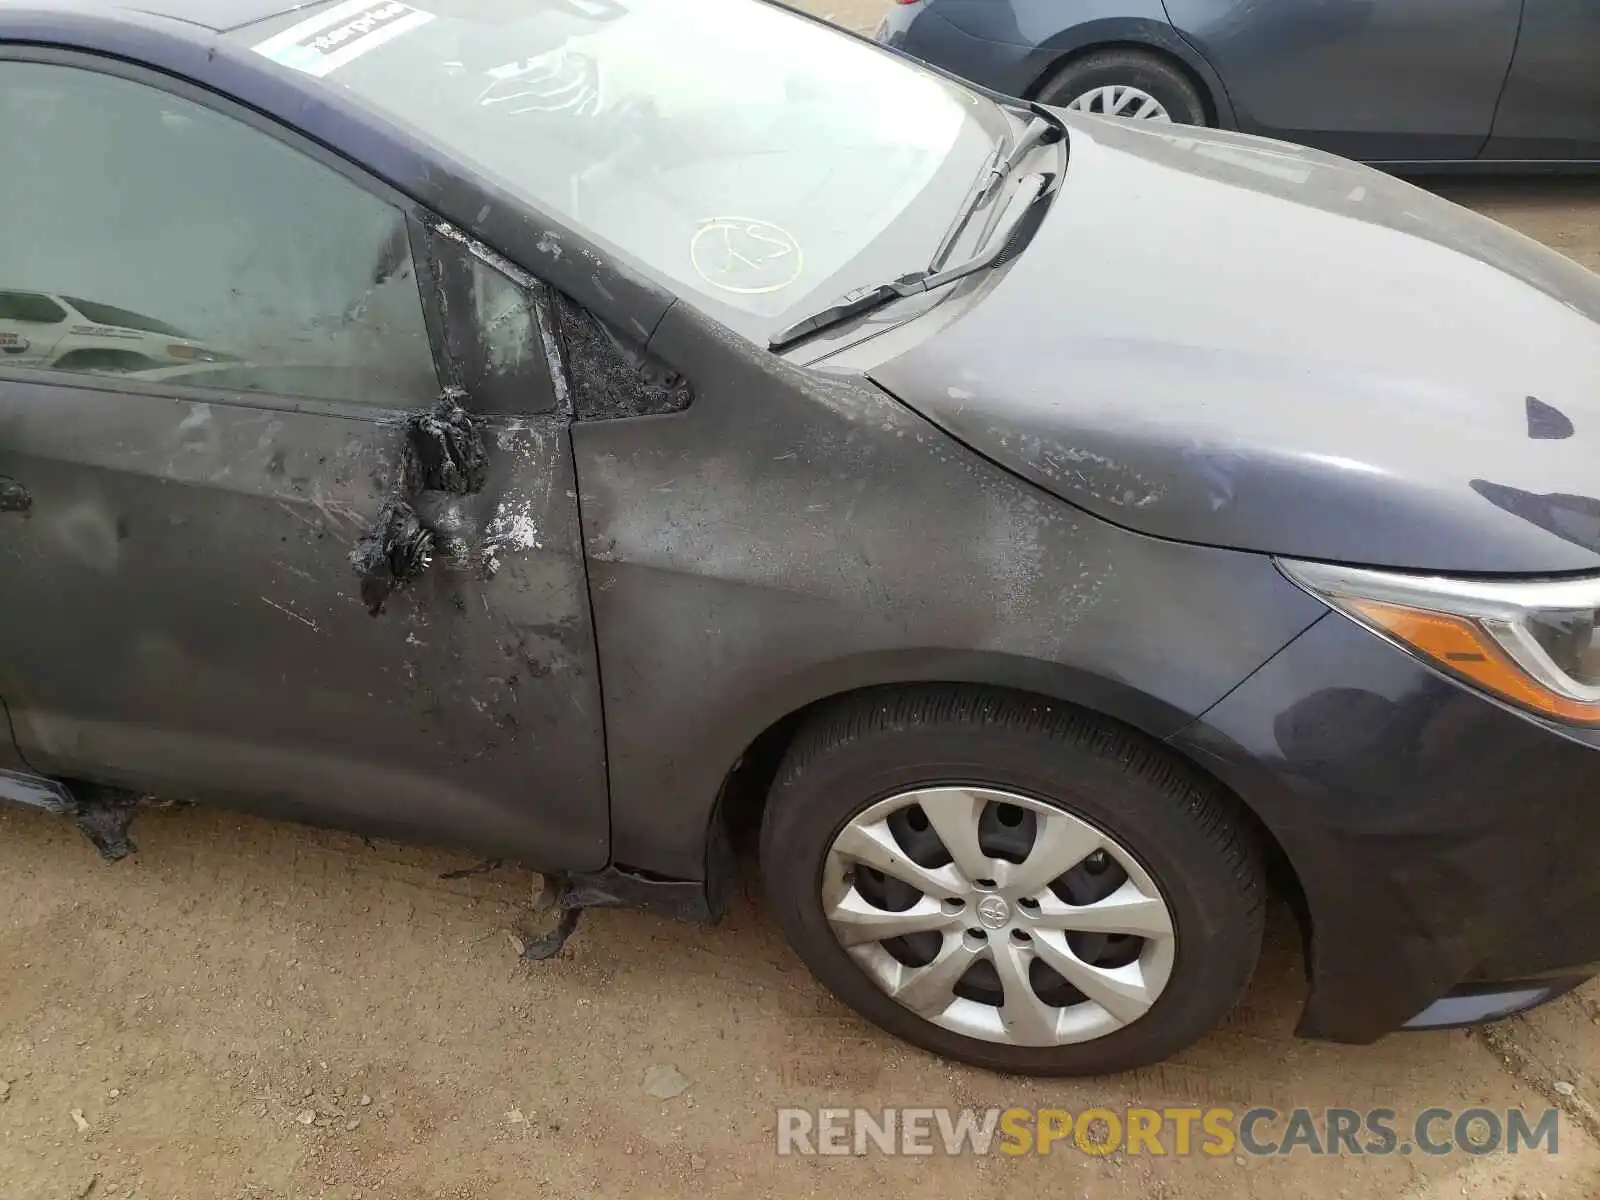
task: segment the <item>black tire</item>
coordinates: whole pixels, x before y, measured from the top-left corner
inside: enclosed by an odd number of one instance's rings
[[[1264,901],[1260,851],[1232,796],[1145,737],[1060,704],[983,688],[896,689],[863,694],[820,712],[799,730],[778,772],[764,814],[759,855],[771,910],[795,951],[832,994],[882,1029],[942,1056],[1001,1072],[1049,1076],[1108,1074],[1163,1060],[1207,1034],[1237,1002],[1251,979],[1262,940]],[[1111,834],[1138,860],[1165,896],[1177,934],[1174,966],[1165,989],[1146,1014],[1096,1040],[1048,1048],[987,1042],[934,1025],[888,997],[840,945],[824,913],[819,886],[828,849],[845,823],[873,802],[921,786],[962,783],[1007,789],[1063,809]]]
[[[1039,90],[1038,99],[1043,103],[1065,107],[1075,99],[1096,88],[1112,86],[1133,86],[1148,94],[1161,103],[1175,123],[1203,126],[1209,124],[1206,107],[1202,97],[1187,75],[1170,61],[1155,53],[1136,50],[1113,49],[1092,52],[1068,64],[1055,73]]]

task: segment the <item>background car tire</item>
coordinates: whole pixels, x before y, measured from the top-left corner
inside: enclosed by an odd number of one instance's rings
[[[817,977],[843,1002],[891,1034],[951,1059],[1009,1073],[1060,1076],[1112,1073],[1163,1060],[1207,1033],[1234,1006],[1252,976],[1263,934],[1264,894],[1259,847],[1230,794],[1141,735],[1045,700],[970,687],[893,690],[864,694],[821,712],[798,731],[779,770],[762,819],[760,858],[769,904],[788,941]],[[1015,1045],[963,1035],[921,1017],[889,996],[840,944],[826,915],[820,889],[829,848],[854,817],[883,798],[930,784],[989,785],[1070,813],[1105,831],[1133,853],[1166,900],[1175,933],[1175,952],[1167,984],[1145,1014],[1095,1040],[1048,1046]]]
[[[1194,85],[1181,69],[1157,54],[1135,50],[1104,50],[1093,52],[1064,66],[1041,87],[1037,97],[1041,102],[1062,107],[1071,107],[1074,101],[1104,88],[1132,88],[1158,102],[1172,122],[1203,126],[1209,124],[1205,103]],[[1086,111],[1101,111],[1097,106]]]

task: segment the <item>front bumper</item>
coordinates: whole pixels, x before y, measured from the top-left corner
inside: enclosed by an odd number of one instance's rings
[[[1335,613],[1329,614],[1171,741],[1233,788],[1260,818],[1283,849],[1303,890],[1312,926],[1309,959],[1312,987],[1298,1031],[1305,1036],[1364,1043],[1403,1026],[1436,1026],[1490,1019],[1554,997],[1594,974],[1600,952],[1600,732],[1557,728],[1468,690]]]

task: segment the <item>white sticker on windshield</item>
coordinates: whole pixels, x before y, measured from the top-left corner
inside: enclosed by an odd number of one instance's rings
[[[287,67],[320,78],[391,40],[434,19],[434,15],[396,0],[349,0],[290,28],[254,46],[255,51]]]

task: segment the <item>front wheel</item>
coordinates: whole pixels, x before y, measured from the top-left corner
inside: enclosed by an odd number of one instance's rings
[[[1164,1059],[1202,1036],[1235,1004],[1251,977],[1261,942],[1264,904],[1259,852],[1231,797],[1139,736],[1051,702],[978,689],[929,689],[868,694],[826,710],[798,732],[774,784],[762,826],[761,861],[769,903],[793,948],[832,993],[873,1023],[939,1055],[1004,1072],[1058,1076],[1112,1073]]]
[[[1152,53],[1135,50],[1107,50],[1093,52],[1065,66],[1040,88],[1038,99],[1044,103],[1096,115],[1203,126],[1208,124],[1203,98],[1185,73],[1167,59]]]

